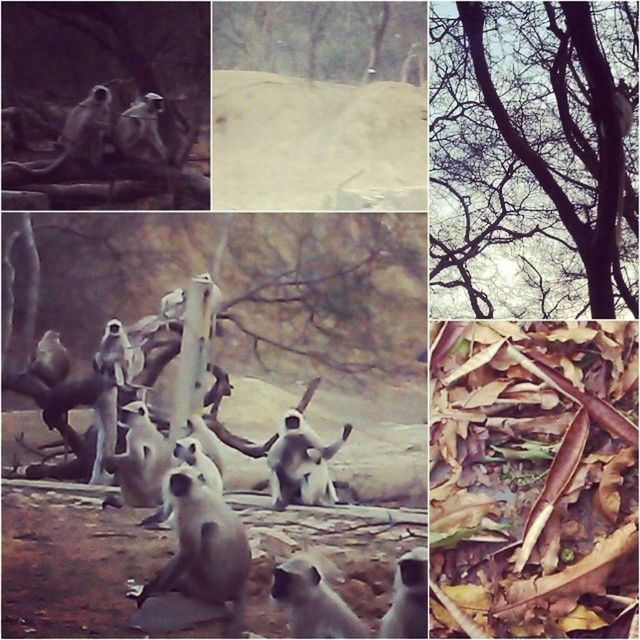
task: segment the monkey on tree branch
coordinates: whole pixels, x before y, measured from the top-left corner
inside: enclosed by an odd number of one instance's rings
[[[2,389],[32,398],[42,411],[43,420],[49,429],[58,431],[75,455],[75,459],[59,464],[34,464],[26,468],[26,477],[34,479],[45,478],[89,480],[96,457],[97,436],[96,429],[91,429],[83,436],[79,435],[69,423],[67,414],[72,408],[95,406],[101,395],[113,386],[116,376],[122,384],[118,388],[118,408],[136,399],[141,389],[153,387],[164,369],[180,352],[180,337],[184,326],[181,319],[147,316],[126,330],[116,319],[109,322],[94,364],[94,371],[78,379],[69,379],[69,358],[67,350],[60,342],[57,332],[47,331],[37,345],[35,356],[27,371],[13,372],[3,368]],[[266,456],[276,437],[260,445],[230,432],[216,417],[222,398],[231,396],[232,389],[228,375],[216,364],[212,370],[216,381],[205,395],[204,406],[210,406],[209,413],[205,418],[208,427],[227,445],[255,458]],[[144,367],[134,371],[135,382],[127,378],[127,372],[120,371],[120,359],[114,355],[120,348],[123,334],[128,344],[128,333],[135,336],[136,346],[144,355]],[[160,426],[168,428],[167,416],[152,411],[152,418]],[[124,430],[117,430],[117,451],[124,448]],[[112,330],[111,325],[116,326],[117,331]]]

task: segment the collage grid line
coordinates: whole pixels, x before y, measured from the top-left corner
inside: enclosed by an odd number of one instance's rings
[[[1,0],[2,204],[2,532],[1,637],[638,638],[638,135],[638,3],[632,2],[269,0],[182,0],[69,2]]]

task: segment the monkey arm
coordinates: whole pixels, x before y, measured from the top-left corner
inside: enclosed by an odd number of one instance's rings
[[[167,159],[168,155],[167,150],[158,132],[157,127],[153,126],[148,127],[147,134],[147,139],[149,143],[152,147],[155,152],[163,159]]]
[[[350,423],[343,426],[343,432],[341,437],[331,444],[327,446],[313,446],[320,451],[323,459],[330,460],[340,449],[346,441],[354,428]]]
[[[215,560],[211,553],[211,543],[218,530],[218,524],[214,522],[206,522],[202,524],[201,531],[201,542],[202,556],[207,563],[213,563]]]
[[[121,454],[117,454],[105,456],[104,461],[105,470],[109,473],[115,473],[122,465],[127,463],[130,457],[128,453],[123,453]]]
[[[168,591],[173,584],[190,568],[193,563],[194,559],[192,555],[181,550],[177,553],[157,575],[144,588],[136,600],[138,608],[151,596],[160,593]]]

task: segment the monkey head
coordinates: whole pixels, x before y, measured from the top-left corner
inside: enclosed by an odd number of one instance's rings
[[[144,101],[148,106],[150,111],[157,113],[162,113],[164,106],[164,98],[158,94],[153,92],[149,92],[144,96]]]
[[[101,85],[95,85],[92,90],[92,96],[95,101],[105,103],[109,103],[111,100],[111,93],[109,89],[105,86]]]
[[[402,555],[398,560],[398,566],[396,579],[407,589],[413,592],[426,594],[427,586],[427,560],[428,552],[425,547],[418,547]]]
[[[43,335],[41,339],[42,341],[49,342],[53,341],[58,342],[60,342],[60,334],[58,331],[52,330],[47,330]]]
[[[140,426],[151,426],[155,428],[149,416],[149,411],[146,403],[140,400],[135,400],[122,407],[123,425],[129,428],[134,428]]]
[[[193,466],[196,462],[196,456],[201,450],[200,442],[196,439],[191,437],[187,437],[176,441],[176,442],[173,452],[174,457],[185,462],[189,465]]]
[[[106,325],[106,330],[104,334],[112,336],[117,336],[121,335],[123,327],[122,322],[117,319],[111,319]]]
[[[172,496],[179,500],[192,498],[197,499],[198,495],[203,491],[208,491],[203,474],[199,473],[192,468],[185,465],[182,465],[171,474],[169,481],[169,490]]]
[[[271,590],[271,597],[276,601],[284,603],[288,602],[293,603],[308,599],[314,589],[318,586],[322,579],[321,574],[315,565],[303,554],[297,554],[274,568],[273,584]]]
[[[303,414],[293,408],[285,413],[281,426],[281,434],[294,433],[301,431],[305,424]]]

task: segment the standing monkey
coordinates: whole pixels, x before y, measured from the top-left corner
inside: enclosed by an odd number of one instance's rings
[[[107,323],[99,349],[94,358],[94,369],[99,373],[106,374],[115,380],[116,384],[120,387],[129,382],[144,369],[144,355],[141,349],[132,345],[121,321],[114,318]]]

